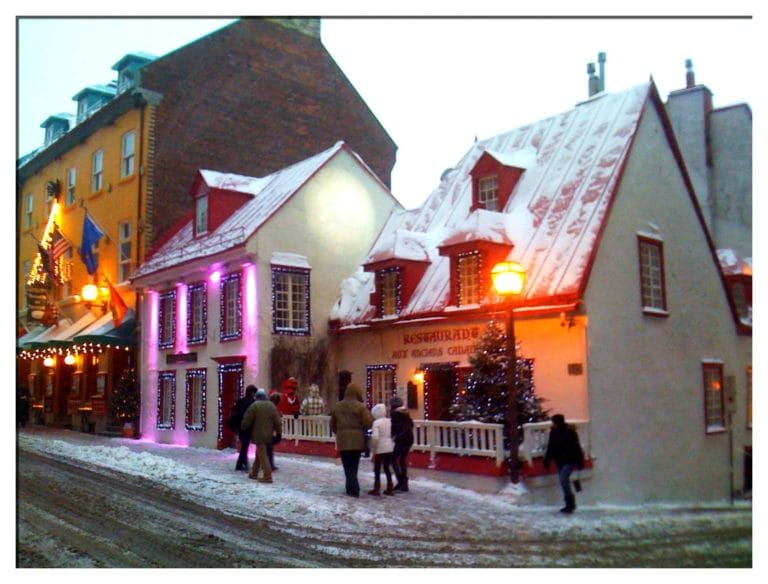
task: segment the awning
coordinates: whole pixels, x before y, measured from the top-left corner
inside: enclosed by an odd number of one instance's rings
[[[115,345],[128,345],[133,346],[137,345],[137,325],[134,311],[129,309],[119,327],[114,328],[113,318],[110,312],[76,335],[73,340],[76,344],[87,343]]]
[[[63,318],[55,325],[51,326],[33,340],[24,344],[23,349],[39,349],[48,347],[47,343],[59,333],[62,332],[68,328],[74,323],[68,318]]]
[[[59,333],[56,333],[48,342],[48,346],[53,347],[69,347],[73,342],[73,338],[87,327],[97,320],[95,315],[91,311],[87,311],[83,316],[70,326]]]
[[[26,344],[32,342],[39,336],[43,333],[47,331],[46,327],[40,326],[29,331],[22,336],[17,339],[16,345],[18,349],[24,349]]]

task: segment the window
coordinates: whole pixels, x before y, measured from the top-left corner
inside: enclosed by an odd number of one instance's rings
[[[196,201],[196,212],[195,231],[196,235],[202,235],[208,233],[208,195],[197,198]]]
[[[459,254],[457,258],[457,282],[458,286],[457,295],[457,306],[462,306],[474,304],[479,304],[481,292],[480,287],[480,254],[476,252],[471,252],[464,254]]]
[[[663,255],[663,245],[661,241],[642,237],[638,238],[639,246],[640,279],[641,289],[641,298],[643,310],[647,313],[666,314],[666,300]]]
[[[186,405],[185,426],[187,430],[200,431],[205,431],[206,427],[205,421],[206,411],[206,369],[191,369],[186,371]]]
[[[396,365],[379,365],[367,366],[367,397],[368,401],[367,405],[370,409],[373,405],[380,403],[388,404],[391,398],[395,395],[396,385],[395,375],[396,369]]]
[[[158,347],[161,349],[173,348],[175,344],[176,295],[176,291],[172,290],[164,293],[159,296],[158,325]]]
[[[103,185],[103,150],[99,150],[92,155],[92,173],[91,188],[92,192],[97,192],[101,190]]]
[[[135,152],[135,131],[130,131],[123,135],[122,142],[121,167],[121,176],[122,178],[130,176],[134,174]]]
[[[386,270],[378,271],[380,296],[380,317],[395,316],[399,314],[401,306],[400,287],[400,272],[398,268]]]
[[[62,298],[69,297],[72,292],[71,274],[73,259],[73,252],[72,247],[68,247],[62,254],[63,259],[59,261],[59,275],[61,282]]]
[[[241,338],[242,334],[242,306],[241,277],[240,273],[227,275],[221,280],[220,289],[221,294],[220,299],[220,314],[221,318],[220,341],[227,341]]]
[[[205,282],[188,286],[188,309],[187,340],[189,345],[202,344],[206,342],[207,338],[207,288]]]
[[[498,211],[498,177],[494,175],[493,176],[483,177],[478,180],[478,202],[479,206],[489,211]]]
[[[128,222],[120,222],[118,228],[119,237],[118,252],[118,281],[123,282],[127,281],[132,271],[132,259],[131,224]]]
[[[175,425],[176,378],[175,372],[171,371],[160,371],[158,378],[158,389],[157,420],[156,427],[159,429],[174,429]]]
[[[723,367],[722,363],[703,363],[703,370],[704,393],[705,405],[705,423],[707,433],[725,431],[724,415],[723,378]]]
[[[272,266],[273,321],[273,332],[286,334],[309,335],[310,331],[310,289],[309,270]]]
[[[24,228],[31,228],[33,225],[32,221],[33,213],[34,197],[32,193],[28,193],[25,198],[25,213]]]
[[[74,206],[76,199],[75,189],[76,181],[76,168],[72,167],[67,170],[67,177],[66,194],[65,203],[67,207]]]

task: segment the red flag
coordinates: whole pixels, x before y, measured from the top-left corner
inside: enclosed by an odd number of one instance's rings
[[[105,278],[107,282],[110,291],[111,305],[111,310],[113,317],[113,324],[116,329],[122,322],[126,314],[128,309],[127,305],[108,279]]]

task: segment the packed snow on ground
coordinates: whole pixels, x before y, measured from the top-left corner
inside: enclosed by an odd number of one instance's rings
[[[410,493],[398,493],[393,497],[371,497],[364,492],[372,486],[372,465],[366,458],[361,461],[360,480],[363,491],[359,500],[344,495],[344,477],[341,465],[333,459],[276,453],[276,470],[273,484],[263,484],[249,479],[246,473],[233,471],[238,453],[232,449],[219,450],[158,444],[148,441],[103,437],[64,430],[39,432],[23,429],[18,434],[18,447],[154,480],[181,493],[190,500],[210,507],[246,517],[267,517],[276,528],[298,535],[306,528],[322,529],[351,541],[356,537],[380,530],[404,536],[415,533],[437,541],[446,534],[473,539],[493,539],[502,528],[506,532],[517,530],[527,536],[565,537],[575,539],[614,534],[619,539],[623,534],[671,530],[680,525],[681,517],[692,506],[678,507],[673,514],[668,506],[616,507],[602,506],[580,507],[574,515],[564,517],[551,507],[516,504],[520,493],[512,486],[497,494],[480,493],[421,477],[412,477]],[[346,548],[340,545],[330,552],[343,556]]]

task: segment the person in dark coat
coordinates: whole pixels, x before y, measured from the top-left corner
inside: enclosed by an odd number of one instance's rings
[[[575,496],[571,487],[570,477],[575,468],[580,470],[584,468],[584,454],[576,431],[566,424],[564,416],[556,413],[552,418],[553,427],[550,432],[547,448],[544,459],[544,467],[548,470],[553,459],[558,470],[559,480],[566,504],[560,511],[564,513],[571,513],[576,509]]]
[[[267,445],[272,443],[273,439],[281,437],[282,429],[281,417],[275,405],[267,398],[267,393],[263,388],[256,391],[255,400],[249,407],[244,416],[241,428],[245,430],[250,428],[251,434],[251,440],[256,446],[257,456],[248,477],[264,483],[272,483],[272,469],[267,456]],[[263,470],[263,478],[258,476],[260,470]]]
[[[330,429],[336,436],[336,446],[341,458],[346,480],[346,494],[355,497],[359,497],[360,489],[358,478],[359,461],[365,445],[365,432],[373,425],[373,417],[363,402],[362,388],[351,382],[345,389],[344,398],[335,404],[331,411],[330,424]]]
[[[255,385],[248,385],[245,391],[245,395],[237,400],[234,407],[235,419],[236,426],[240,443],[240,450],[235,469],[237,471],[248,471],[248,451],[251,441],[251,434],[250,429],[244,430],[240,427],[244,415],[249,406],[253,403],[257,389]]]
[[[391,424],[391,428],[392,438],[394,442],[394,449],[392,459],[393,468],[397,482],[393,490],[405,492],[409,490],[408,484],[407,465],[407,457],[414,441],[413,422],[401,398],[396,396],[390,400]]]
[[[20,386],[17,390],[17,400],[16,404],[17,418],[17,426],[24,428],[29,420],[30,398],[31,400],[30,392],[26,386]]]

